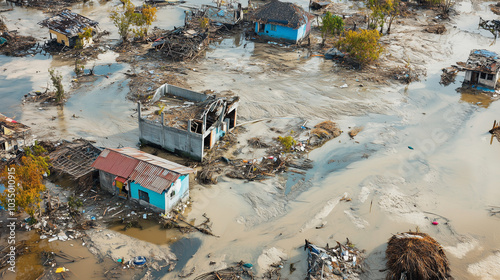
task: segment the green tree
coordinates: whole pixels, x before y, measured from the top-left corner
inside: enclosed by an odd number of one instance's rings
[[[75,47],[77,49],[82,49],[84,46],[85,42],[92,38],[93,34],[93,29],[90,27],[86,27],[83,32],[79,33],[78,32],[78,37],[79,37],[76,42]]]
[[[343,20],[340,16],[336,15],[333,15],[329,12],[327,12],[322,16],[321,20],[321,24],[320,28],[322,37],[322,44],[323,46],[325,42],[328,35],[337,35],[341,33],[344,29],[344,24]]]
[[[379,42],[381,35],[377,30],[370,30],[360,29],[362,30],[356,31],[349,30],[346,34],[345,32],[345,37],[340,39],[337,43],[337,47],[341,50],[347,52],[349,56],[359,63],[361,67],[374,61],[378,59],[383,49],[382,45]]]
[[[52,84],[56,89],[55,95],[56,101],[57,102],[62,104],[62,102],[65,96],[64,93],[64,89],[62,83],[62,76],[59,72],[55,72],[55,70],[53,69],[49,69],[50,79],[51,77]]]
[[[26,150],[26,155],[22,157],[20,163],[6,166],[0,175],[0,182],[7,188],[0,195],[0,203],[4,208],[9,209],[14,208],[14,211],[23,211],[30,215],[35,220],[36,210],[40,208],[40,203],[42,200],[42,193],[45,189],[43,182],[43,178],[44,174],[49,174],[49,158],[35,154],[40,153],[45,150],[39,146],[35,146],[33,154],[30,150]]]
[[[149,26],[156,20],[156,15],[157,9],[149,5],[144,5],[140,12],[135,12],[135,7],[130,0],[122,0],[123,6],[120,8],[116,8],[110,12],[110,18],[118,29],[118,33],[124,42],[127,41],[130,32],[134,32],[134,37],[143,37],[147,34]]]

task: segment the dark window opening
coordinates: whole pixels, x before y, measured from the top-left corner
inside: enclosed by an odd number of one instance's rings
[[[141,190],[139,190],[139,199],[144,201],[148,203],[149,203],[149,195],[148,193]]]
[[[197,133],[201,134],[202,132],[202,123],[203,125],[202,121],[198,120],[192,120],[191,123],[191,131]]]
[[[488,80],[493,80],[493,76],[495,75],[492,74],[488,74],[487,79]]]
[[[482,79],[486,79],[486,73],[481,73],[480,78]]]
[[[263,32],[265,29],[265,24],[259,24],[259,29],[258,30],[259,32]]]
[[[175,190],[173,190],[170,195],[170,197],[176,196],[175,195]]]
[[[204,148],[210,149],[211,147],[211,139],[212,131],[211,133],[207,135],[204,139]]]
[[[235,127],[236,123],[236,109],[232,111],[226,115],[226,119],[227,117],[229,120],[229,129],[231,129]]]

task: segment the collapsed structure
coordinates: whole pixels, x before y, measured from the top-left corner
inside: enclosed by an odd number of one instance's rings
[[[33,138],[31,132],[31,128],[23,124],[18,122],[11,118],[9,118],[2,114],[0,114],[0,152],[2,157],[6,157],[9,152],[17,152],[20,148],[31,145],[33,141]]]
[[[140,136],[140,141],[144,143],[159,146],[166,150],[190,157],[196,160],[203,161],[204,149],[211,149],[219,139],[236,126],[237,112],[239,96],[218,97],[193,91],[168,84],[165,84],[158,88],[151,102],[158,102],[160,109],[153,114],[142,116],[140,103],[138,103],[138,116]]]
[[[48,18],[38,23],[40,25],[49,28],[50,36],[51,40],[54,39],[60,44],[70,47],[75,47],[79,39],[79,35],[85,32],[86,29],[91,28],[96,28],[99,23],[79,14],[74,13],[67,9],[65,9],[55,16]],[[81,42],[82,48],[92,44],[92,37],[89,38],[82,38]],[[92,30],[92,36],[96,33],[95,30]],[[52,38],[52,34],[56,36],[56,38]]]
[[[483,49],[475,49],[471,51],[467,62],[456,62],[461,69],[466,71],[464,80],[464,84],[470,85],[474,88],[485,90],[493,90],[497,87],[500,69],[500,57],[497,53]]]

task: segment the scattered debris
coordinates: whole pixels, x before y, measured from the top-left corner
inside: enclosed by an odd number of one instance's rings
[[[313,0],[315,1],[310,1],[309,7],[314,10],[326,9],[327,8],[332,5],[332,2],[328,0],[326,1],[321,1]]]
[[[254,275],[250,268],[245,267],[246,262],[240,261],[239,263],[233,266],[223,269],[202,274],[194,278],[194,280],[220,280],[225,279],[223,280],[242,279],[254,279]]]
[[[353,138],[360,132],[365,128],[361,126],[355,126],[357,127],[353,127],[348,133],[348,135],[352,138]]]
[[[441,84],[445,86],[447,86],[450,84],[455,82],[455,79],[459,71],[459,69],[455,66],[450,66],[452,67],[447,67],[442,69],[443,74],[442,72],[440,83]]]
[[[309,145],[316,146],[320,146],[331,139],[338,137],[342,132],[338,126],[337,125],[337,124],[332,121],[324,121],[313,127],[315,128],[310,131],[310,137],[308,141]]]
[[[498,15],[500,15],[500,2],[495,3],[497,4],[491,4],[489,5],[492,12]]]
[[[446,32],[446,28],[444,24],[438,24],[436,25],[432,25],[425,28],[425,31],[431,33],[440,34],[444,34],[442,33]]]
[[[490,143],[491,144],[493,140],[493,136],[494,138],[495,136],[500,143],[500,122],[497,123],[496,119],[493,124],[493,126],[491,130],[488,132],[492,134],[492,137]]]
[[[342,244],[337,241],[337,245],[331,249],[328,245],[324,248],[319,247],[306,240],[304,250],[308,250],[308,260],[307,279],[313,280],[326,279],[358,279],[359,274],[363,273],[365,256],[364,251],[358,249],[347,239],[346,244]]]
[[[500,206],[490,206],[489,213],[490,211],[490,216],[495,216],[500,214]]]
[[[423,232],[409,232],[393,235],[388,242],[388,246],[386,250],[387,265],[388,273],[386,279],[451,279],[449,264],[446,256],[440,244],[428,235]]]
[[[500,33],[500,20],[485,20],[480,17],[479,26],[479,28],[481,28],[488,31],[494,35],[495,39],[497,38],[497,37]],[[498,5],[500,2],[496,4]]]

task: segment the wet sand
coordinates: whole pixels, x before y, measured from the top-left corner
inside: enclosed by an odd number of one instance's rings
[[[320,245],[350,239],[358,248],[367,249],[369,269],[362,279],[384,279],[385,245],[391,234],[417,228],[429,234],[444,246],[451,263],[452,275],[457,279],[498,279],[500,243],[495,234],[500,230],[500,218],[488,216],[487,206],[499,204],[500,191],[495,173],[500,167],[498,160],[500,145],[490,145],[488,131],[500,107],[500,103],[493,102],[486,108],[454,91],[463,79],[463,73],[457,77],[457,83],[447,87],[439,86],[440,69],[466,59],[472,48],[498,49],[498,43],[492,43],[492,36],[476,29],[477,16],[492,17],[486,3],[459,2],[457,8],[462,13],[446,23],[448,31],[444,35],[428,34],[421,31],[428,19],[419,18],[413,26],[402,27],[394,26],[393,33],[383,39],[392,45],[385,60],[402,62],[408,56],[411,62],[428,70],[426,78],[407,87],[397,84],[378,86],[365,81],[367,76],[340,69],[319,57],[309,57],[305,52],[289,50],[282,52],[267,44],[248,42],[241,38],[226,39],[207,53],[206,57],[188,73],[187,80],[194,90],[231,90],[242,97],[238,115],[241,122],[265,118],[272,121],[245,125],[248,131],[238,139],[240,148],[246,145],[246,138],[264,134],[270,126],[285,131],[295,128],[306,119],[312,123],[327,119],[335,120],[345,132],[353,126],[365,126],[364,130],[351,141],[346,133],[309,154],[315,165],[305,176],[280,176],[261,182],[245,182],[221,177],[215,186],[192,185],[191,193],[193,208],[187,219],[201,219],[204,212],[213,220],[213,231],[219,238],[193,233],[186,237],[201,239],[201,244],[187,261],[183,273],[196,267],[196,274],[224,267],[240,260],[254,264],[257,272],[262,272],[279,256],[288,260],[281,274],[287,279],[303,279],[306,272],[306,255],[302,247],[305,239]],[[126,81],[121,74],[128,69],[126,65],[111,73],[110,77],[73,93],[63,111],[59,114],[56,107],[39,111],[25,104],[21,121],[33,126],[38,136],[56,139],[78,137],[89,138],[104,146],[136,145],[138,138],[132,102],[126,100]],[[34,88],[43,85],[47,78],[23,65],[36,57],[10,63],[9,69],[17,70],[18,76],[0,75],[1,81],[9,81],[11,85],[1,91],[2,96],[15,88],[13,83],[27,73]],[[179,272],[161,272],[155,277],[177,280]],[[263,152],[249,150],[239,157],[259,157]],[[71,78],[71,64],[61,68],[68,82]],[[288,275],[288,263],[295,263],[296,271]],[[102,64],[113,63],[113,55],[102,59]],[[98,16],[103,12],[88,8],[87,13]],[[339,201],[346,194],[352,199],[351,203]],[[435,220],[440,223],[437,227],[430,223]],[[44,127],[52,122],[50,131]],[[39,67],[46,72],[47,64]],[[347,82],[348,88],[339,88]],[[54,121],[46,121],[55,115]]]

